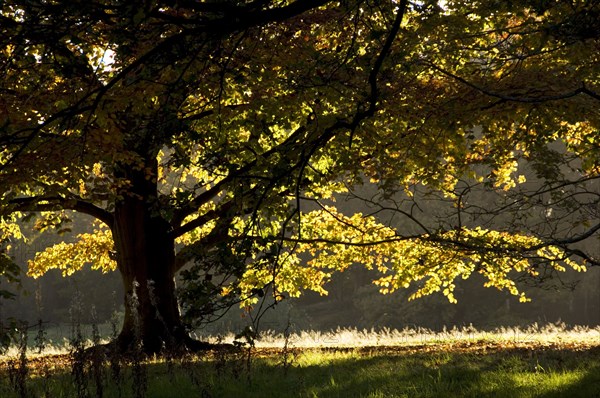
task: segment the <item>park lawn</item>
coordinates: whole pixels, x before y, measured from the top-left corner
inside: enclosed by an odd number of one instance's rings
[[[121,366],[121,379],[113,379],[108,362],[101,371],[102,390],[98,390],[91,369],[77,389],[69,362],[64,356],[50,357],[30,363],[24,392],[11,384],[9,369],[4,365],[0,380],[0,397],[7,398],[29,396],[72,397],[251,397],[439,397],[540,397],[547,398],[600,396],[600,347],[575,345],[518,345],[484,342],[471,342],[460,344],[430,344],[414,347],[363,347],[359,348],[303,349],[297,348],[284,352],[279,349],[255,349],[251,354],[250,363],[245,352],[213,354],[209,357],[150,361]]]

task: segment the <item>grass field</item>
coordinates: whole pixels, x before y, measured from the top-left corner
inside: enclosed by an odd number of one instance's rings
[[[14,351],[0,359],[0,397],[165,397],[512,397],[600,397],[600,343],[597,330],[584,328],[567,330],[552,325],[544,328],[535,327],[522,330],[508,330],[485,333],[467,329],[428,334],[424,331],[400,331],[364,332],[343,330],[327,334],[311,333],[300,334],[287,339],[288,346],[285,350],[277,335],[267,335],[263,342],[251,350],[213,352],[200,357],[185,356],[175,359],[153,359],[142,361],[110,361],[84,364],[80,369],[69,353],[25,357]],[[20,365],[25,365],[26,374],[22,374]]]

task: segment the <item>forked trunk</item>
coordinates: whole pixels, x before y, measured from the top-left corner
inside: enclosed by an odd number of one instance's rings
[[[117,254],[118,267],[122,277],[125,290],[125,315],[122,330],[117,341],[121,350],[133,349],[133,343],[141,343],[144,351],[148,353],[158,353],[163,346],[171,347],[187,342],[189,338],[182,324],[175,294],[174,270],[174,241],[168,234],[169,224],[161,218],[153,216],[145,201],[134,196],[128,196],[118,203],[115,212],[115,220],[113,233]]]

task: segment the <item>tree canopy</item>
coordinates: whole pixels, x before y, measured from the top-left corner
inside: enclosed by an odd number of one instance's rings
[[[440,291],[453,301],[454,280],[479,272],[488,279],[487,284],[520,295],[513,281],[515,272],[539,275],[540,267],[585,269],[579,261],[598,264],[598,258],[577,246],[586,239],[597,239],[599,199],[598,26],[600,6],[596,1],[499,3],[495,1],[290,1],[268,0],[213,2],[177,1],[11,1],[2,3],[0,41],[0,182],[4,188],[0,200],[3,235],[19,236],[16,221],[35,217],[38,230],[68,228],[69,211],[83,212],[98,220],[93,233],[80,235],[79,243],[61,243],[43,251],[30,263],[29,274],[36,276],[57,267],[67,275],[89,263],[106,271],[118,269],[123,276],[128,301],[123,340],[131,340],[134,312],[147,307],[148,331],[159,321],[168,334],[180,327],[174,297],[155,303],[156,299],[174,295],[173,277],[180,269],[187,284],[180,297],[192,319],[203,319],[236,301],[255,302],[267,292],[277,300],[309,288],[324,293],[331,274],[358,263],[380,273],[373,278],[383,293],[418,283],[417,296]],[[334,207],[343,195],[361,197],[355,187],[373,183],[379,191],[378,197],[361,198],[373,213],[345,214]]]

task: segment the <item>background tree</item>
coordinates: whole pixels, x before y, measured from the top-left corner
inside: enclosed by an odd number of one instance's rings
[[[594,93],[590,86],[558,97],[531,85],[537,96],[515,96],[511,89],[528,81],[534,70],[550,72],[555,59],[572,60],[575,43],[560,44],[561,54],[541,51],[512,67],[514,60],[493,55],[540,39],[539,21],[568,21],[580,9],[537,10],[526,5],[508,7],[491,2],[449,2],[444,10],[433,2],[358,1],[144,2],[103,1],[85,2],[5,1],[0,16],[2,23],[2,146],[0,180],[3,185],[2,215],[17,217],[35,213],[37,229],[63,228],[70,209],[99,219],[95,233],[81,234],[78,243],[60,243],[39,254],[29,267],[33,276],[58,267],[68,274],[90,262],[99,268],[120,270],[125,290],[125,320],[118,342],[125,349],[139,332],[148,353],[172,342],[192,345],[179,315],[173,276],[181,269],[189,285],[181,297],[189,315],[199,320],[238,300],[254,301],[268,292],[276,299],[312,288],[320,293],[332,273],[359,262],[382,273],[376,282],[385,293],[418,281],[415,297],[441,290],[452,302],[455,279],[480,271],[492,286],[520,294],[508,275],[514,270],[534,274],[541,259],[556,270],[564,263],[580,269],[567,255],[589,256],[571,249],[568,244],[596,234],[594,227],[575,237],[545,240],[520,228],[492,229],[463,221],[465,178],[488,181],[491,190],[507,191],[517,185],[514,150],[538,154],[559,130],[565,143],[582,132],[575,120],[565,118],[570,98],[587,103]],[[400,190],[414,195],[417,185],[436,190],[451,207],[442,207],[436,216],[447,223],[422,223],[412,207],[383,207],[380,216],[401,214],[413,227],[402,231],[387,220],[362,214],[344,215],[331,206],[334,195],[365,179],[378,183],[387,199]],[[566,148],[584,160],[586,174],[597,175],[578,145]],[[544,104],[541,116],[531,118],[531,104]],[[516,133],[521,121],[528,123],[527,134]],[[301,252],[311,253],[313,261],[300,262]],[[456,222],[448,224],[446,209],[452,209]],[[586,132],[596,125],[591,117]],[[489,92],[483,83],[499,88]]]

